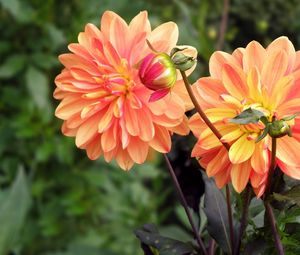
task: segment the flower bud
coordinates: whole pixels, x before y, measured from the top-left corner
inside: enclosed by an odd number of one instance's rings
[[[178,52],[180,53],[175,53],[173,57],[172,58],[173,64],[174,62],[175,67],[181,71],[186,71],[193,67],[193,66],[195,63],[195,59],[192,57],[187,56],[182,53]]]
[[[272,122],[269,127],[269,131],[268,132],[271,137],[278,138],[282,137],[286,135],[292,136],[291,135],[291,131],[290,127],[287,123],[286,121],[282,120],[276,120]]]
[[[176,69],[169,55],[162,53],[152,52],[145,57],[142,61],[139,68],[139,76],[142,83],[149,89],[155,91],[155,92],[151,94],[149,101],[151,102],[156,101],[168,94],[175,83],[177,79]]]

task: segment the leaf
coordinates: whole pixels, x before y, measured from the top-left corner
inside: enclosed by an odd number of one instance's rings
[[[295,118],[299,115],[299,113],[295,113],[295,114],[282,118],[282,120],[289,121]]]
[[[273,198],[277,200],[278,201],[290,201],[297,204],[300,208],[300,185],[299,185],[292,187],[290,190],[286,191],[281,194],[277,193],[273,193]]]
[[[50,103],[48,97],[49,97],[49,93],[48,80],[44,73],[40,71],[34,67],[29,67],[26,72],[26,78],[25,76],[26,81],[27,89],[38,108],[42,110],[47,110],[49,113],[50,107]]]
[[[19,0],[0,0],[0,4],[4,7],[2,8],[6,9],[17,21],[22,22],[27,22],[31,20],[33,16],[33,9],[27,4],[26,3]]]
[[[205,185],[204,211],[207,217],[207,223],[208,221],[207,229],[210,235],[212,236],[225,252],[229,253],[231,249],[230,242],[229,227],[227,207],[225,198],[221,190],[218,189],[215,184],[213,179],[209,179],[206,175],[203,174],[203,178],[205,183]]]
[[[35,65],[43,69],[47,70],[51,68],[59,65],[59,62],[57,57],[53,55],[49,54],[42,53],[38,52],[40,53],[35,53],[31,55],[32,60]]]
[[[15,75],[24,68],[26,59],[25,55],[21,55],[20,54],[16,55],[13,55],[6,59],[6,60],[0,67],[0,78],[5,78],[5,79],[13,77]]]
[[[17,176],[8,193],[7,197],[1,201],[0,214],[0,254],[7,254],[9,251],[15,244],[19,235],[24,222],[25,218],[30,207],[31,200],[26,178],[23,170],[20,169]]]
[[[260,119],[260,118],[264,116],[264,113],[255,109],[249,108],[248,108],[238,115],[232,119],[229,120],[229,122],[239,124],[243,124],[243,125],[251,123],[257,123]]]
[[[166,237],[161,236],[155,226],[151,224],[146,224],[140,229],[135,230],[134,232],[137,237],[141,242],[158,250],[160,255],[180,255],[193,252],[193,247],[189,244],[173,239]]]

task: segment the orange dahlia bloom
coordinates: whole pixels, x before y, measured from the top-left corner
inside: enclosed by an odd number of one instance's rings
[[[172,22],[164,23],[152,31],[146,12],[141,12],[128,24],[114,12],[106,11],[102,17],[100,30],[92,24],[87,24],[84,31],[78,35],[78,43],[72,43],[68,47],[72,53],[63,54],[59,56],[59,60],[65,67],[55,80],[57,87],[53,96],[61,101],[55,112],[57,117],[64,120],[62,131],[66,136],[76,137],[76,145],[80,148],[86,150],[89,158],[94,160],[103,155],[106,161],[116,160],[120,167],[126,170],[130,169],[134,163],[144,163],[150,147],[160,152],[165,153],[169,151],[171,146],[170,133],[175,132],[183,135],[189,132],[185,112],[189,104],[184,101],[187,96],[181,81],[177,81],[171,94],[158,101],[149,103],[149,97],[153,91],[142,85],[138,75],[138,66],[142,59],[151,52],[146,42],[146,38],[155,49],[161,52],[170,52],[176,45],[178,37],[178,29],[176,24]],[[194,57],[197,51],[192,50]]]
[[[256,138],[261,135],[265,126],[262,122],[244,125],[232,123],[230,120],[245,110],[251,108],[261,111],[271,122],[273,115],[277,120],[291,115],[300,112],[300,51],[296,52],[291,42],[285,37],[280,37],[274,41],[265,49],[258,42],[253,41],[244,48],[238,48],[231,54],[219,51],[212,55],[209,63],[210,77],[201,78],[193,85],[193,89],[200,104],[209,118],[220,132],[222,136],[222,141],[231,145],[229,152],[225,149],[214,135],[200,119],[199,115],[195,114],[190,120],[190,127],[195,135],[199,139],[192,152],[192,156],[199,158],[199,162],[206,171],[208,176],[214,176],[218,187],[222,186],[231,181],[236,191],[241,192],[250,181],[258,197],[264,193],[270,164],[271,138],[268,136],[257,143]],[[298,154],[300,150],[300,116],[288,122],[292,132],[292,137],[286,136],[277,139],[277,147],[276,162],[284,173],[296,179],[300,179],[300,158]]]

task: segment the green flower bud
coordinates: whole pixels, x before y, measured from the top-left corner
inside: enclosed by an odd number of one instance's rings
[[[271,137],[275,138],[279,138],[284,136],[287,135],[291,136],[291,131],[290,127],[287,123],[286,121],[282,120],[276,120],[271,123],[270,123],[268,132]]]

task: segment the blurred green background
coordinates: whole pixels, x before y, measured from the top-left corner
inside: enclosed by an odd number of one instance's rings
[[[175,21],[180,27],[180,44],[194,45],[199,51],[198,64],[193,79],[207,73],[208,60],[217,43],[221,16],[223,11],[223,1],[219,0],[156,0],[152,1],[106,0],[72,0],[68,1],[50,0],[0,0],[0,255],[16,254],[29,255],[114,255],[118,254],[127,255],[143,254],[132,231],[146,222],[152,222],[160,226],[160,231],[185,241],[190,238],[185,217],[174,198],[174,191],[159,157],[155,154],[149,163],[135,167],[128,173],[123,172],[113,163],[108,165],[101,159],[94,162],[88,160],[84,152],[76,148],[74,140],[63,136],[60,131],[61,121],[55,118],[53,114],[58,102],[53,100],[52,95],[55,86],[53,80],[62,68],[57,59],[58,55],[67,51],[67,44],[76,41],[78,33],[83,30],[86,23],[91,22],[98,25],[103,12],[108,9],[117,12],[128,21],[142,10],[147,10],[153,27],[170,20]],[[230,51],[237,47],[245,46],[248,42],[254,39],[265,45],[280,35],[287,35],[298,49],[300,45],[300,2],[296,0],[235,0],[230,3],[228,27],[225,37],[224,50]]]

